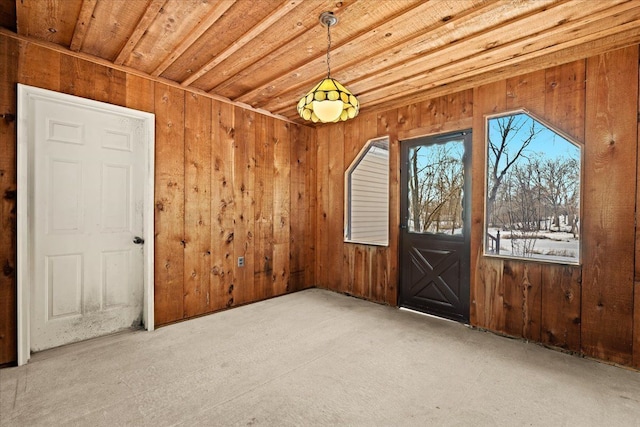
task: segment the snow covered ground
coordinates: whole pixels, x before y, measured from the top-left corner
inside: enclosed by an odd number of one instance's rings
[[[519,231],[506,231],[500,230],[500,255],[522,258],[532,258],[560,262],[564,262],[575,263],[579,262],[579,251],[580,243],[579,238],[574,238],[572,233],[561,231],[542,231],[534,233],[527,233],[526,238],[523,238],[523,232]],[[528,255],[523,255],[521,250],[517,250],[527,243],[532,252]],[[489,228],[488,233],[493,236],[497,235],[498,228]]]

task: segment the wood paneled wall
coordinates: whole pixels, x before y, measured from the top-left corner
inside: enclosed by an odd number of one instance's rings
[[[17,360],[17,341],[16,328],[17,316],[16,273],[16,218],[16,184],[17,180],[16,169],[16,120],[0,119],[0,364],[12,362]],[[8,82],[16,82],[18,72],[17,68],[18,46],[14,40],[0,40],[0,114],[16,114],[16,87]]]
[[[375,114],[363,114],[354,121],[312,129],[281,121],[172,86],[17,39],[0,36],[0,113],[16,114],[15,82],[49,89],[156,113],[156,321],[160,325],[314,285],[395,306],[398,286],[399,164],[400,141],[419,136],[473,128],[471,324],[501,333],[537,341],[604,360],[640,367],[640,243],[634,217],[640,194],[637,114],[640,109],[637,46],[504,80],[470,90]],[[484,203],[484,115],[524,107],[584,143],[583,188],[582,267],[482,257],[481,249]],[[344,172],[368,139],[386,135],[390,136],[390,246],[381,247],[344,243]],[[15,269],[16,121],[0,120],[0,364],[15,360]],[[245,268],[236,267],[237,256],[245,256]]]
[[[16,82],[155,113],[156,119],[155,248],[155,324],[160,325],[275,296],[314,285],[315,181],[315,133],[313,129],[292,124],[198,94],[32,43],[0,35],[0,113],[16,114]],[[0,121],[0,364],[16,361],[16,235],[16,122]],[[237,256],[245,256],[245,267],[237,268]]]
[[[332,126],[320,126],[317,131],[317,201],[318,205],[316,241],[316,269],[318,286],[379,302],[396,305],[397,301],[399,233],[400,140],[423,135],[472,128],[472,91],[465,91],[457,94],[377,114],[365,114],[354,120]],[[390,144],[390,215],[389,246],[385,247],[348,243],[344,243],[344,173],[368,140],[382,136],[389,136]]]
[[[640,244],[640,236],[635,227],[635,214],[640,196],[640,179],[637,172],[639,130],[637,122],[639,108],[638,87],[638,45],[486,85],[464,92],[380,113],[375,116],[365,115],[340,125],[319,127],[317,133],[317,172],[318,210],[316,269],[318,286],[392,305],[397,305],[398,272],[399,182],[399,141],[419,136],[473,128],[472,172],[471,319],[473,325],[507,335],[524,338],[611,362],[640,367]],[[482,238],[484,218],[485,114],[525,108],[583,143],[582,236],[582,266],[575,266],[491,258],[482,256]],[[344,204],[343,173],[368,138],[389,135],[391,140],[390,247],[377,247],[343,243]]]
[[[583,143],[582,208],[582,268],[577,267],[484,258],[481,253],[482,228],[474,228],[472,248],[472,321],[475,325],[510,335],[522,337],[616,363],[633,365],[633,353],[640,354],[640,346],[633,347],[635,237],[634,233],[637,144],[638,66],[638,47],[631,47],[481,87],[474,91],[474,129],[483,129],[483,115],[516,108],[525,107]],[[474,181],[483,179],[484,140],[482,132],[474,134]],[[475,208],[472,222],[482,224],[483,210]],[[474,187],[473,197],[476,202],[484,197],[483,189]],[[640,311],[635,311],[635,317],[640,318]]]

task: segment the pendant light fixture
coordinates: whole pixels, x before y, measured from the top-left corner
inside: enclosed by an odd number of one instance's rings
[[[357,99],[351,92],[335,79],[331,78],[330,71],[330,54],[331,40],[330,27],[336,24],[338,20],[332,12],[323,12],[320,16],[320,20],[321,24],[327,27],[327,38],[328,42],[327,53],[327,77],[322,80],[317,84],[304,96],[300,100],[297,106],[298,112],[303,119],[321,123],[344,121],[355,117],[359,111],[359,103]]]

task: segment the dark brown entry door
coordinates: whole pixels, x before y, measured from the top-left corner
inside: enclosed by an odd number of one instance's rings
[[[471,130],[443,135],[433,136],[402,142],[401,191],[400,306],[459,321],[466,322],[469,318],[469,294],[470,200]]]

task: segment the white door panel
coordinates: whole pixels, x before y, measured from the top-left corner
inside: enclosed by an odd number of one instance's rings
[[[34,273],[31,285],[31,351],[37,351],[113,332],[141,324],[143,310],[143,247],[133,243],[134,236],[143,236],[143,207],[146,151],[142,139],[143,120],[83,107],[37,98],[33,105],[34,140],[33,197],[33,259]]]

